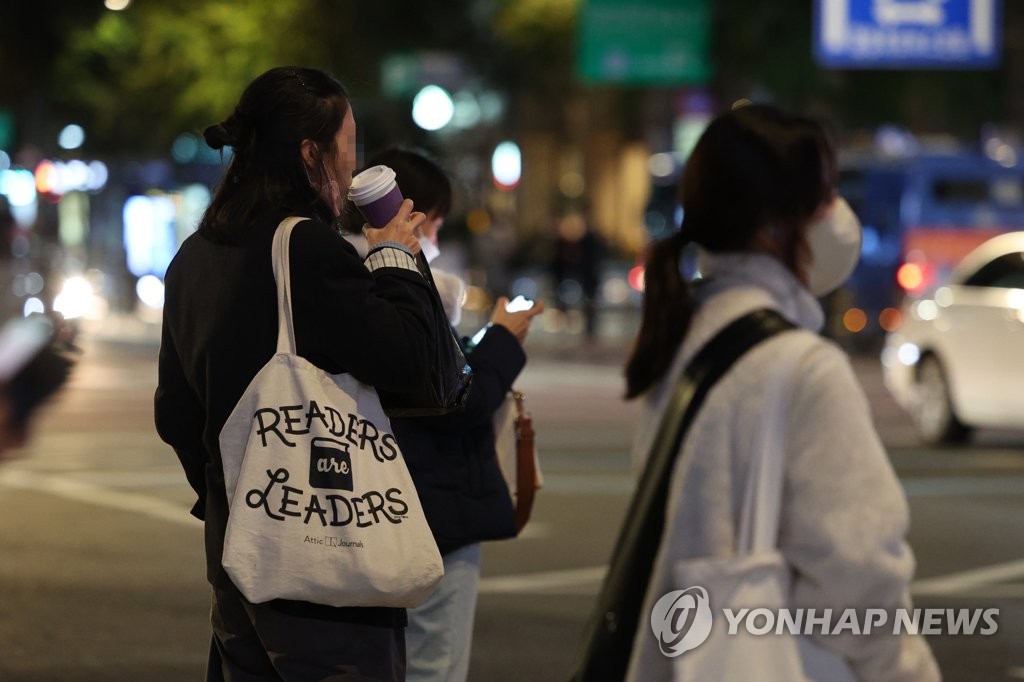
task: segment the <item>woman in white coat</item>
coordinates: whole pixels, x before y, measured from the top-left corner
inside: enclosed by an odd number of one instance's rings
[[[678,460],[691,462],[673,472],[663,534],[641,613],[647,615],[660,595],[692,586],[675,584],[678,566],[692,559],[736,555],[747,473],[761,444],[757,430],[769,410],[782,426],[784,459],[782,498],[776,545],[792,574],[788,608],[895,610],[908,604],[915,559],[905,539],[909,522],[906,498],[871,421],[868,404],[843,351],[817,335],[824,321],[817,297],[836,287],[850,274],[859,254],[858,223],[846,203],[836,196],[836,153],[819,123],[766,106],[748,105],[720,116],[709,125],[688,161],[679,191],[685,212],[680,232],[654,245],[647,266],[643,324],[626,370],[628,398],[646,397],[651,414],[647,435],[637,439],[636,459],[643,460],[650,447],[653,429],[663,417],[665,400],[688,362],[718,331],[745,314],[761,308],[775,309],[800,329],[767,339],[743,356],[713,388],[687,433]],[[892,634],[891,628],[866,635],[843,634],[815,636],[814,643],[843,661],[857,680],[938,681],[939,671],[922,637]],[[628,678],[646,681],[672,679],[674,659],[662,655],[646,617],[641,617],[633,648]],[[697,244],[702,282],[692,285],[682,276],[681,256],[689,243]],[[787,363],[794,368],[784,400],[772,399],[773,369]]]

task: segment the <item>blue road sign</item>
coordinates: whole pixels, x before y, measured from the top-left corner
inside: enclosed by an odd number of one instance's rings
[[[815,0],[815,57],[822,66],[829,68],[912,68],[979,69],[993,68],[999,64],[1001,45],[1001,0]]]

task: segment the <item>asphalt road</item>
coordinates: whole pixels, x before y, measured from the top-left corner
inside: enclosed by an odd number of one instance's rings
[[[208,643],[209,592],[203,574],[201,527],[186,514],[192,499],[172,452],[161,444],[150,427],[155,348],[151,343],[90,342],[72,383],[42,419],[36,437],[23,458],[0,467],[0,679],[9,682],[132,680],[158,682],[202,679]],[[586,352],[568,344],[533,359],[519,384],[535,417],[546,480],[524,538],[486,545],[471,674],[472,680],[565,680],[632,486],[627,455],[637,420],[638,406],[621,402],[617,351]],[[1000,608],[999,631],[992,636],[930,637],[947,680],[1024,680],[1024,435],[985,432],[969,447],[941,451],[918,447],[906,418],[883,392],[875,359],[862,357],[855,364],[870,399],[880,431],[908,493],[914,522],[910,538],[919,563],[914,602],[921,607]]]

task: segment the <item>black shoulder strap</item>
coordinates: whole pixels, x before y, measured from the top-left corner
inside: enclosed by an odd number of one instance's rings
[[[648,459],[629,507],[593,614],[585,635],[582,649],[573,678],[574,682],[621,681],[625,677],[645,595],[663,532],[670,480],[685,435],[710,390],[738,359],[757,344],[781,332],[794,328],[793,324],[771,309],[761,309],[744,316],[729,324],[701,349],[687,366],[667,404]]]

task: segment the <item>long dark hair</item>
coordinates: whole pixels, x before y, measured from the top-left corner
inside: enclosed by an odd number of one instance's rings
[[[349,110],[349,101],[344,86],[330,75],[317,69],[297,67],[277,67],[259,76],[244,90],[232,114],[221,123],[208,127],[204,132],[205,141],[214,149],[231,147],[234,153],[223,179],[200,223],[200,230],[212,237],[227,241],[244,229],[260,214],[286,212],[311,213],[328,222],[334,218],[315,187],[323,183],[324,161],[336,152],[335,136]],[[308,172],[301,153],[302,140],[314,141],[321,162]]]
[[[637,397],[657,382],[667,371],[692,319],[694,304],[692,290],[681,274],[680,260],[684,247],[691,241],[712,252],[742,251],[750,248],[760,228],[770,224],[780,231],[784,263],[796,273],[799,244],[805,239],[804,230],[815,211],[836,192],[836,161],[834,148],[821,123],[765,105],[747,105],[717,117],[703,133],[688,160],[680,185],[680,199],[685,213],[679,232],[650,246],[646,267],[642,325],[626,366],[627,398]]]

